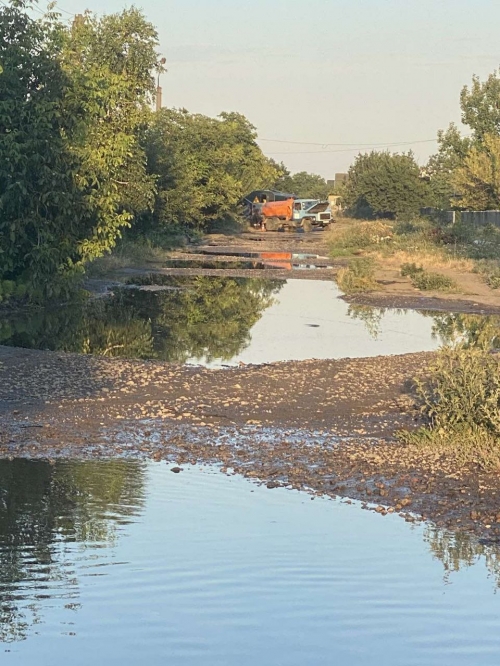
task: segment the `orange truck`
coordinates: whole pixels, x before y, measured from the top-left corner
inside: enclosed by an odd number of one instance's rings
[[[328,201],[324,202],[307,199],[290,198],[285,200],[268,202],[263,204],[260,211],[261,221],[261,226],[269,231],[290,230],[301,228],[305,231],[310,231],[314,226],[325,227],[332,221],[331,211]]]

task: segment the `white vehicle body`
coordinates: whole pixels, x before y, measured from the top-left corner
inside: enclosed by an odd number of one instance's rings
[[[332,221],[332,217],[330,205],[328,201],[315,200],[311,199],[297,199],[294,201],[293,212],[293,220],[296,221],[309,220],[313,225],[326,226]]]

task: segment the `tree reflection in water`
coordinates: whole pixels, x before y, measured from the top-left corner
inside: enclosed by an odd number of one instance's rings
[[[433,526],[428,526],[424,533],[424,541],[429,545],[431,553],[442,562],[445,572],[445,581],[449,580],[451,574],[474,565],[483,558],[486,567],[494,582],[496,587],[500,587],[500,544],[479,542],[477,538],[465,532],[447,532]]]
[[[451,345],[457,342],[461,342],[467,346],[479,346],[489,348],[500,348],[500,315],[479,315],[459,313],[444,313],[433,311],[418,311],[421,316],[433,319],[432,334],[435,339],[439,339],[443,345]],[[374,340],[378,339],[381,331],[381,324],[387,309],[368,306],[351,304],[348,309],[348,315],[352,318],[363,322],[367,331]],[[405,309],[390,309],[392,313],[403,315],[410,311]]]
[[[144,467],[138,462],[115,461],[51,463],[16,459],[12,461],[0,461],[0,642],[12,642],[26,638],[32,626],[42,622],[42,604],[44,599],[56,597],[65,608],[72,609],[78,606],[79,588],[70,544],[75,543],[87,547],[105,548],[114,545],[119,525],[130,521],[141,509],[144,498]]]
[[[190,358],[204,358],[209,362],[216,358],[225,361],[240,353],[250,343],[250,330],[273,302],[272,296],[280,290],[285,281],[260,279],[194,276],[190,277],[159,277],[140,280],[144,284],[165,283],[168,288],[162,291],[148,291],[126,288],[116,289],[111,297],[91,301],[82,305],[31,311],[28,316],[5,318],[0,323],[0,344],[23,347],[94,354],[98,355],[183,362]]]

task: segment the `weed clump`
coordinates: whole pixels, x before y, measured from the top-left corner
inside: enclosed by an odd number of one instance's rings
[[[347,268],[342,268],[338,273],[336,279],[339,288],[347,294],[357,293],[375,290],[378,285],[374,278],[375,266],[375,261],[370,257],[365,257],[350,260]]]
[[[460,464],[476,463],[485,469],[500,471],[500,364],[498,357],[483,347],[470,348],[460,344],[454,347],[442,349],[426,380],[415,380],[417,401],[421,412],[427,420],[428,424],[412,432],[401,432],[399,438],[408,443],[431,448],[443,453],[452,453]]]
[[[378,247],[382,244],[389,243],[393,237],[393,229],[391,225],[378,221],[375,222],[368,221],[364,222],[355,222],[348,228],[340,231],[332,230],[331,235],[331,252],[332,256],[347,256],[363,251]]]
[[[412,283],[417,289],[424,290],[449,291],[457,289],[457,284],[453,279],[441,273],[429,272],[425,270],[422,266],[418,266],[414,263],[403,263],[401,266],[401,275],[404,277],[410,277]]]

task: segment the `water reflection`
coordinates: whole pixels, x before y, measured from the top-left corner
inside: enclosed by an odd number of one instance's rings
[[[263,279],[223,278],[196,276],[192,277],[166,277],[162,280],[143,278],[141,284],[155,284],[159,282],[169,286],[166,291],[154,292],[125,288],[115,290],[112,297],[70,307],[34,311],[26,315],[0,320],[0,343],[12,346],[75,352],[108,356],[184,362],[189,358],[199,358],[228,360],[243,350],[250,342],[250,330],[273,301],[272,296],[281,289],[283,282]]]
[[[110,297],[64,307],[39,309],[9,317],[4,315],[0,321],[0,344],[117,357],[200,363],[210,366],[232,363],[258,363],[315,358],[359,357],[429,351],[459,339],[475,344],[500,343],[500,317],[377,308],[347,304],[337,297],[341,294],[333,281],[289,280],[196,276],[145,275],[131,277],[133,283],[116,289]]]
[[[495,636],[492,651],[498,647],[498,636],[482,625],[470,632],[470,614],[478,613],[494,622],[496,607],[487,588],[476,591],[483,573],[456,577],[456,596],[445,600],[429,552],[444,565],[445,577],[483,561],[496,584],[500,585],[499,546],[480,544],[466,534],[443,532],[434,527],[411,528],[396,517],[384,520],[356,506],[322,500],[310,503],[306,494],[255,487],[243,479],[187,466],[182,474],[173,475],[165,465],[118,461],[45,463],[38,461],[0,461],[0,641],[14,643],[36,634],[39,638],[12,649],[20,664],[51,663],[137,663],[141,656],[148,663],[257,663],[260,649],[260,663],[319,663],[328,648],[347,656],[334,662],[349,663],[353,636],[366,641],[367,663],[381,663],[379,654],[370,662],[370,651],[390,649],[385,664],[406,663],[395,658],[414,641],[415,658],[408,663],[445,663],[437,657],[431,662],[424,657],[456,634],[468,649],[483,650],[485,638]],[[78,638],[70,645],[56,638],[70,632]],[[309,660],[294,653],[306,644]],[[497,663],[461,659],[454,663]]]
[[[85,462],[58,462],[54,464],[17,459],[12,461],[0,461],[0,641],[9,642],[24,639],[32,627],[43,621],[41,608],[46,599],[59,599],[59,606],[71,610],[78,606],[79,590],[78,578],[75,572],[76,551],[69,544],[77,544],[79,549],[105,549],[115,544],[121,524],[125,523],[138,513],[143,503],[144,468],[140,463],[115,461]]]
[[[457,313],[447,313],[423,312],[424,316],[432,317],[434,321],[433,330],[434,335],[442,340],[444,344],[451,344],[458,341],[462,342],[467,346],[479,346],[487,348],[498,348],[500,345],[500,316],[496,315],[487,316]]]
[[[432,555],[442,562],[445,573],[445,580],[449,582],[451,574],[472,566],[482,559],[496,586],[500,588],[500,545],[495,543],[488,543],[480,542],[472,536],[464,532],[447,532],[429,525],[424,531],[424,541],[428,544]]]
[[[463,342],[466,346],[483,346],[487,348],[500,348],[500,315],[478,315],[459,313],[444,313],[433,311],[419,311],[420,315],[433,320],[432,329],[432,336],[444,345],[449,345],[459,341]],[[387,309],[361,305],[351,304],[348,309],[348,314],[352,319],[362,321],[371,338],[377,340],[382,332],[383,320],[388,311]],[[406,309],[390,309],[393,314],[405,315],[410,311]]]

